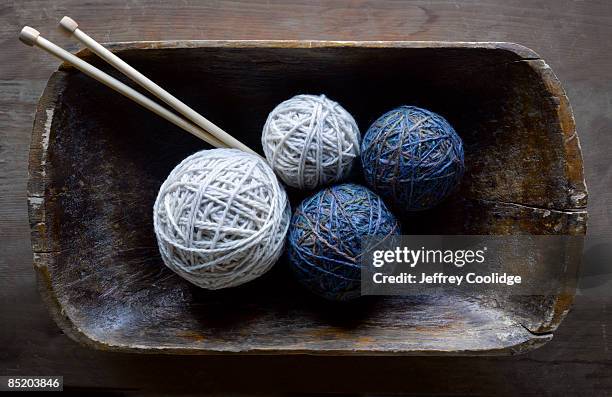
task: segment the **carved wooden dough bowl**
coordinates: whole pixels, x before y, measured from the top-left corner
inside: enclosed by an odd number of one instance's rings
[[[494,297],[442,296],[435,298],[372,298],[353,305],[336,307],[311,298],[290,276],[283,258],[266,277],[239,288],[214,293],[198,289],[163,267],[152,228],[152,207],[158,188],[171,169],[186,156],[207,146],[202,142],[64,64],[51,77],[37,107],[30,154],[29,209],[35,266],[43,297],[63,331],[77,341],[101,349],[143,353],[200,354],[231,353],[254,354],[437,354],[470,355],[513,354],[547,343],[571,305],[581,252],[574,247],[568,250],[565,263],[558,263],[563,287],[554,295],[501,300]],[[445,115],[465,141],[467,171],[460,192],[426,216],[410,220],[411,233],[452,234],[562,234],[582,236],[585,232],[587,196],[580,149],[571,109],[560,83],[545,62],[529,49],[510,43],[243,41],[174,41],[109,44],[110,48],[142,72],[249,145],[260,150],[260,132],[269,111],[281,101],[299,93],[324,93],[343,104],[356,118],[362,132],[382,112],[400,104],[416,104]],[[78,55],[114,75],[118,74],[86,50]],[[300,198],[292,191],[294,205]]]

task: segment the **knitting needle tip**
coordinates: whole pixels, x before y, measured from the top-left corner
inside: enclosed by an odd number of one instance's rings
[[[64,16],[61,20],[59,24],[59,25],[69,33],[73,33],[78,27],[78,23],[71,18],[67,16]]]
[[[19,35],[19,40],[23,42],[25,44],[29,46],[33,46],[35,45],[37,40],[40,35],[40,32],[35,29],[28,26],[24,26]]]

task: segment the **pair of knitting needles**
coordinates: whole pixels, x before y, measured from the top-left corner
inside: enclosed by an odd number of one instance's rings
[[[155,102],[144,95],[107,74],[74,55],[42,37],[38,31],[28,26],[24,27],[21,32],[19,38],[22,42],[30,46],[36,46],[56,57],[72,65],[77,69],[169,121],[215,147],[227,147],[236,148],[249,153],[255,153],[254,151],[208,120],[145,76],[132,67],[78,28],[78,24],[69,17],[65,16],[60,22],[60,26],[93,52],[123,74],[167,104],[186,118],[181,117]]]

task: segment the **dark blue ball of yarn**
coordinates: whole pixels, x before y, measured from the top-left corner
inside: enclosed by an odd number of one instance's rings
[[[401,106],[384,114],[373,123],[364,136],[361,147],[361,158],[366,181],[369,186],[395,208],[405,212],[421,211],[433,207],[449,195],[458,184],[464,172],[464,154],[462,141],[451,125],[441,116],[433,112],[413,106]]]
[[[291,220],[288,235],[288,250],[291,266],[299,281],[314,293],[330,300],[346,301],[360,296],[361,276],[361,239],[366,236],[378,236],[382,238],[399,234],[400,228],[396,219],[377,195],[365,187],[354,184],[341,184],[324,189],[306,199],[298,206]]]

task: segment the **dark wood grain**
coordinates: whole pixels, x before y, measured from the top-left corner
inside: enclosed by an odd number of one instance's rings
[[[22,46],[15,38],[22,25],[29,24],[72,51],[78,47],[55,30],[56,22],[65,14],[70,14],[93,36],[102,41],[185,39],[254,39],[437,40],[515,41],[534,49],[552,66],[565,87],[572,104],[584,154],[586,178],[589,185],[589,233],[609,238],[612,234],[612,194],[609,149],[612,145],[609,71],[612,67],[612,4],[607,1],[547,1],[507,0],[462,2],[446,1],[341,1],[324,3],[304,1],[276,3],[254,1],[182,2],[87,2],[69,1],[4,3],[0,9],[0,34],[3,46],[0,88],[0,220],[0,275],[3,325],[0,329],[0,356],[4,372],[11,374],[64,374],[67,385],[116,390],[274,392],[399,392],[453,394],[587,394],[606,395],[612,387],[612,372],[610,296],[579,295],[572,310],[549,344],[527,355],[514,358],[296,358],[254,357],[176,358],[102,353],[82,348],[61,334],[41,303],[35,287],[27,221],[26,188],[29,134],[37,100],[47,79],[58,63],[44,54]],[[238,372],[243,382],[234,381]]]

